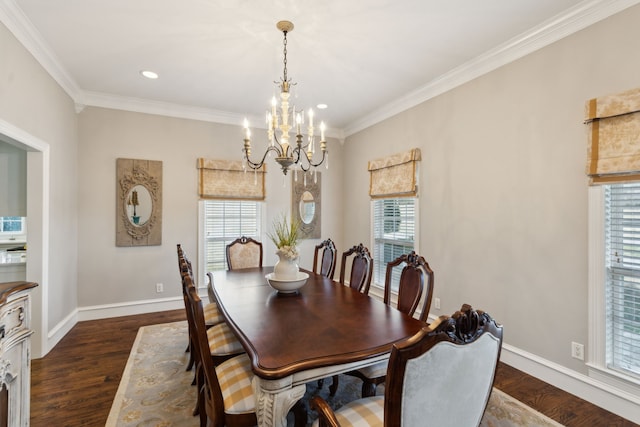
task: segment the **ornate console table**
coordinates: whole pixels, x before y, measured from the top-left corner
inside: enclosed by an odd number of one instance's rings
[[[29,427],[30,411],[30,344],[29,337],[33,332],[30,327],[30,290],[38,285],[30,282],[9,282],[0,284],[0,427]]]

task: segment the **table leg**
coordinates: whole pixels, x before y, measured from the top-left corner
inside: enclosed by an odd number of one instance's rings
[[[256,410],[258,426],[263,427],[287,427],[287,415],[295,403],[301,399],[305,393],[307,387],[303,384],[292,387],[292,378],[289,377],[277,380],[265,380],[255,375],[252,384],[256,400]]]

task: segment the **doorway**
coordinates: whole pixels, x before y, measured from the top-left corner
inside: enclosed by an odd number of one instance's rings
[[[48,352],[47,336],[48,326],[47,306],[48,282],[48,254],[49,216],[48,212],[49,202],[48,182],[49,176],[49,144],[0,119],[0,142],[12,145],[27,152],[27,183],[26,188],[28,247],[28,261],[26,265],[26,281],[38,283],[37,287],[31,292],[31,328],[34,332],[31,342],[31,349],[33,358],[39,358]]]

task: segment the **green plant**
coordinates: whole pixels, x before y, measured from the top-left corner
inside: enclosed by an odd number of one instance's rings
[[[273,232],[267,233],[269,238],[274,242],[279,251],[289,255],[290,258],[297,257],[297,244],[299,237],[299,223],[294,220],[288,221],[286,214],[282,214],[279,218],[275,219],[273,223]]]

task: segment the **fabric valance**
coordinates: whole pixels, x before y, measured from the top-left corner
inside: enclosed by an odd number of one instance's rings
[[[407,196],[417,196],[417,162],[421,160],[421,152],[419,148],[415,148],[410,150],[383,158],[369,161],[368,168],[370,172],[370,196],[374,198]]]
[[[586,123],[588,127],[588,154],[586,172],[593,184],[636,180],[640,179],[640,88],[621,93],[592,99],[586,102],[585,109]]]
[[[244,171],[241,161],[227,160],[219,160],[199,158],[197,164],[199,179],[199,197],[206,199],[230,199],[265,200],[265,166],[256,171],[252,170]]]

